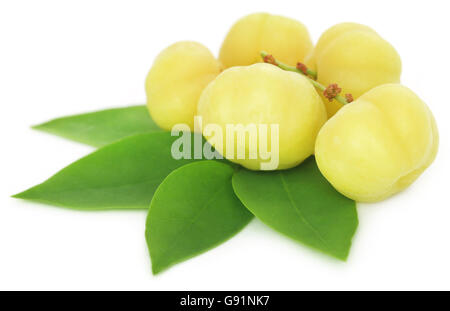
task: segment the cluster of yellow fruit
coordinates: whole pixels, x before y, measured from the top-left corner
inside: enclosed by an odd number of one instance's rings
[[[244,17],[234,24],[225,39],[218,59],[203,45],[193,42],[179,42],[165,49],[157,58],[147,77],[146,88],[150,114],[159,126],[168,130],[178,123],[188,124],[193,129],[194,115],[202,116],[204,124],[217,124],[225,130],[226,124],[279,124],[279,170],[294,167],[314,153],[321,173],[339,192],[357,201],[371,202],[381,200],[409,186],[434,161],[438,146],[438,134],[434,118],[425,103],[409,89],[399,84],[401,71],[401,60],[395,49],[368,26],[352,23],[344,23],[333,26],[322,34],[317,44],[313,46],[307,29],[302,23],[285,17],[259,13]],[[335,90],[351,95],[344,104],[327,95],[316,85],[335,86]],[[251,169],[258,169],[262,159],[238,159],[231,160]],[[216,141],[213,146],[225,156],[225,142]],[[269,64],[262,62],[261,51],[270,52]],[[286,70],[276,66],[278,61],[291,66]]]

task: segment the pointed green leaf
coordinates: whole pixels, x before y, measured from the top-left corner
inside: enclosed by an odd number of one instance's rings
[[[135,134],[151,132],[158,132],[162,131],[154,122],[150,117],[146,106],[130,106],[132,107],[110,109],[89,113],[82,114],[55,119],[32,127],[35,129],[43,131],[75,141],[96,147],[100,147]]]
[[[156,274],[174,264],[192,257],[214,247],[228,239],[240,231],[253,217],[235,195],[232,188],[231,181],[234,169],[230,165],[214,161],[203,161],[184,166],[171,173],[158,188],[152,200],[147,220],[146,231],[146,237],[152,262],[152,272]]]
[[[300,242],[322,251],[344,261],[347,257],[351,246],[351,241],[358,224],[356,206],[355,202],[343,196],[334,189],[321,174],[316,165],[314,157],[310,157],[297,167],[289,170],[269,172],[256,172],[242,169],[233,175],[233,187],[236,194],[246,207],[258,218],[272,228]]]
[[[150,203],[154,192],[158,186],[169,173],[178,167],[196,160],[185,159],[175,160],[171,154],[172,143],[179,137],[173,137],[167,132],[161,132],[136,135],[119,141],[101,148],[87,156],[71,164],[43,183],[16,195],[14,197],[70,208],[95,210],[102,209],[147,209]],[[195,135],[191,136],[191,148],[195,148],[193,141]]]

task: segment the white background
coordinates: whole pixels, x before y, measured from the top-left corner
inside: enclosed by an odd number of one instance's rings
[[[105,289],[162,290],[220,290],[413,289],[450,289],[450,202],[449,197],[450,61],[448,1],[273,1],[70,1],[0,1],[0,139],[0,289],[89,290]],[[307,25],[314,40],[328,27],[338,22],[352,21],[370,25],[397,48],[403,62],[402,82],[424,99],[436,116],[441,138],[439,154],[434,164],[406,191],[388,200],[375,204],[358,204],[360,222],[348,262],[339,262],[295,243],[272,231],[256,220],[234,238],[216,249],[176,266],[157,276],[152,276],[144,235],[146,211],[80,212],[15,200],[8,196],[41,182],[68,164],[90,152],[91,148],[32,130],[29,126],[57,117],[145,101],[144,80],[156,54],[168,45],[178,40],[196,40],[208,46],[216,55],[227,30],[238,17],[260,10],[295,18]]]

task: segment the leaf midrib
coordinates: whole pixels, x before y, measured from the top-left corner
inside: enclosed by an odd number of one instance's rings
[[[89,190],[112,189],[124,187],[128,186],[132,186],[144,184],[152,182],[155,182],[160,180],[160,178],[156,178],[152,179],[149,179],[137,182],[126,183],[114,185],[95,186],[89,187],[76,187],[68,189],[60,190],[57,189],[53,190],[45,190],[46,193],[63,193],[80,191]],[[34,191],[39,191],[39,189],[42,185],[43,188],[44,184],[42,184],[35,187]],[[33,188],[32,188],[24,192],[33,190]]]
[[[176,234],[177,237],[183,234],[189,230],[196,222],[199,218],[201,214],[205,211],[210,204],[215,198],[215,197],[225,189],[227,185],[225,184],[217,190],[204,204],[199,211],[192,221],[189,223],[181,230]],[[175,248],[178,244],[180,240],[176,239],[167,249],[166,247],[165,251],[160,254],[160,258],[163,258],[167,253]]]
[[[283,173],[279,173],[280,178],[282,182],[283,189],[284,189],[291,205],[304,224],[313,232],[329,251],[332,251],[332,249],[327,242],[322,236],[320,233],[310,222],[304,215],[302,211],[300,210],[299,206],[296,205],[294,200],[293,200],[292,196],[285,179],[283,175]]]

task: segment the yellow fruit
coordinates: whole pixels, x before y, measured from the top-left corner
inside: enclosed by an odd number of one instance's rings
[[[217,124],[222,133],[226,132],[227,124],[247,126],[253,124],[257,126],[279,124],[279,166],[271,169],[286,169],[297,165],[314,152],[314,144],[317,133],[326,120],[326,113],[324,105],[311,83],[303,76],[296,73],[284,71],[277,67],[269,64],[260,63],[249,66],[230,68],[221,73],[203,92],[199,102],[198,113],[203,119],[203,133],[206,139],[223,155],[230,160],[252,170],[267,169],[260,166],[268,160],[258,155],[255,159],[251,159],[247,156],[256,149],[249,147],[249,139],[237,142],[231,156],[227,155],[226,134],[223,135],[223,139],[214,139],[204,131],[208,124]],[[238,159],[237,149],[245,148],[246,159]],[[274,151],[276,144],[269,133],[269,147]],[[258,141],[258,148],[260,153],[261,145]]]
[[[211,52],[200,43],[184,41],[173,44],[161,52],[157,57],[146,79],[147,106],[154,121],[162,128],[170,131],[174,125],[182,123],[189,125],[192,130],[199,96],[208,83],[212,81],[221,71],[221,65],[219,61],[215,59]]]
[[[438,133],[433,115],[423,101],[409,89],[399,84],[386,84],[375,88],[361,96],[358,100],[346,105],[322,127],[318,135],[315,148],[316,161],[321,172],[336,189],[346,196],[354,200],[364,202],[370,202],[382,200],[408,187],[433,161],[436,155],[438,147]]]
[[[355,99],[371,89],[381,84],[396,83],[400,82],[401,68],[401,61],[399,56],[395,49],[372,29],[363,25],[352,23],[343,23],[334,26],[327,30],[320,38],[313,52],[306,58],[306,64],[317,71],[317,81],[326,86],[333,83],[336,83],[343,89],[342,94],[348,93],[352,94]],[[323,97],[329,117],[335,114],[343,105],[334,100],[330,102]]]
[[[353,23],[345,22],[347,23],[341,23],[333,26],[328,29],[322,34],[314,48],[305,58],[305,64],[311,69],[316,70],[316,58],[321,55],[328,45],[335,39],[344,33],[356,30],[366,31],[376,33],[369,27],[361,24]]]
[[[253,64],[262,61],[260,55],[260,51],[264,50],[272,54],[278,59],[283,62],[295,66],[297,62],[302,61],[307,54],[312,50],[313,46],[307,28],[301,23],[292,19],[280,16],[272,15],[265,13],[256,13],[247,16],[237,21],[232,27],[225,39],[221,48],[219,58],[226,68],[234,66],[244,66]]]

